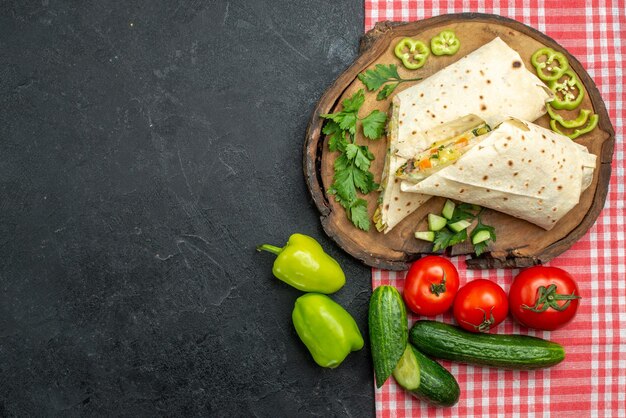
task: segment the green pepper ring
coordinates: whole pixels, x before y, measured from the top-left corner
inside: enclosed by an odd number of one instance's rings
[[[456,36],[454,32],[450,30],[444,30],[437,35],[431,39],[430,44],[433,55],[441,56],[442,55],[453,55],[459,50],[460,46],[460,40]]]
[[[575,119],[571,119],[567,120],[553,110],[551,106],[546,104],[547,111],[552,120],[554,120],[562,126],[566,128],[578,128],[585,125],[589,117],[592,113],[592,111],[588,109],[581,109],[578,115]]]
[[[424,65],[430,52],[427,46],[423,42],[409,38],[404,38],[395,45],[394,51],[395,55],[399,58],[407,69],[419,69]],[[409,52],[403,52],[406,47]]]
[[[584,89],[580,81],[574,72],[570,70],[566,70],[563,75],[568,77],[570,79],[559,83],[558,80],[549,81],[548,84],[549,89],[556,93],[560,92],[564,95],[562,100],[557,96],[550,103],[553,108],[560,110],[572,110],[576,108],[581,104],[584,97]],[[572,93],[563,93],[573,87],[574,87],[578,90],[578,94],[573,100],[568,96]]]
[[[569,68],[569,64],[565,55],[550,48],[545,47],[536,51],[531,57],[531,64],[535,67],[538,77],[545,81],[555,81],[562,77]],[[560,64],[558,68],[551,67],[549,70],[552,75],[546,75],[542,70],[555,60]],[[541,62],[537,59],[545,54],[546,60]]]
[[[559,129],[557,125],[557,121],[553,119],[550,122],[550,126],[553,131],[565,136],[573,140],[584,134],[591,132],[597,125],[599,118],[598,114],[594,114],[589,117],[589,122],[584,128],[580,129],[575,129],[573,133],[568,134],[564,133]]]

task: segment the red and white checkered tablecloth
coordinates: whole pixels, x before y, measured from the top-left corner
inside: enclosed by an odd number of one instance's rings
[[[488,0],[455,0],[424,2],[412,0],[365,0],[365,30],[370,30],[378,20],[412,21],[448,13],[471,12],[493,13],[518,20],[549,35],[579,59],[599,88],[616,131],[616,143],[611,181],[605,207],[595,224],[582,239],[569,250],[549,263],[571,272],[577,279],[583,299],[575,320],[563,329],[551,332],[530,330],[519,326],[509,318],[497,328],[498,332],[529,334],[562,343],[566,350],[566,360],[553,368],[536,371],[508,371],[441,362],[458,380],[462,393],[459,403],[451,408],[434,408],[408,395],[391,379],[380,389],[375,389],[377,417],[501,416],[506,417],[548,416],[561,417],[626,417],[626,268],[624,172],[624,83],[624,64],[626,56],[626,5],[624,0],[551,1],[531,0],[492,1]],[[477,278],[487,278],[497,282],[507,291],[518,270],[494,270],[480,271],[466,270],[463,258],[453,258],[461,277],[461,284]],[[372,269],[372,287],[390,283],[402,289],[405,272],[391,272]],[[435,319],[452,322],[451,314],[446,314]]]

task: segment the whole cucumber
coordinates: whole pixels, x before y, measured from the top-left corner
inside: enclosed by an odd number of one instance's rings
[[[471,333],[458,327],[434,321],[423,320],[415,323],[409,332],[409,340],[421,352],[433,357],[463,363],[489,366],[507,369],[536,369],[554,366],[564,360],[565,356],[564,348],[557,343],[526,335]]]
[[[389,377],[400,360],[408,343],[408,324],[406,311],[403,299],[398,290],[392,286],[380,286],[373,291],[370,301],[368,318],[371,352],[374,366],[376,386],[380,388]]]

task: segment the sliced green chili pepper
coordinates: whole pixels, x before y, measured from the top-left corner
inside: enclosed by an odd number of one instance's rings
[[[584,88],[574,72],[570,70],[566,70],[563,75],[566,78],[561,82],[558,80],[549,81],[548,86],[555,94],[555,99],[549,103],[553,108],[561,110],[573,110],[581,104],[584,96]]]
[[[546,105],[547,111],[551,118],[557,122],[562,126],[566,128],[578,128],[584,125],[593,111],[586,109],[581,109],[578,116],[574,119],[568,120],[564,119],[561,115],[555,112],[550,105]]]
[[[395,55],[399,58],[407,69],[416,69],[420,68],[424,65],[429,54],[430,53],[428,47],[423,42],[409,38],[403,38],[394,48]]]
[[[538,50],[531,56],[531,62],[536,69],[539,77],[540,78],[545,81],[554,81],[559,79],[569,68],[569,64],[565,55],[550,48],[545,47]],[[540,60],[541,57],[545,57],[545,60]],[[543,71],[547,69],[547,73]]]
[[[550,121],[550,125],[553,131],[566,136],[573,140],[584,134],[588,133],[594,129],[597,125],[599,118],[597,114],[594,114],[589,117],[589,122],[584,128],[580,129],[576,129],[570,134],[563,133],[560,129],[558,129],[557,123],[554,119]]]
[[[454,32],[450,30],[444,30],[436,36],[432,38],[430,42],[431,48],[432,53],[437,56],[446,55],[453,55],[459,50],[460,46],[460,40],[456,36]]]

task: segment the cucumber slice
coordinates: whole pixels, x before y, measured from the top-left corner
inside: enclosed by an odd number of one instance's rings
[[[442,210],[442,216],[448,220],[452,219],[453,214],[456,206],[454,202],[450,200],[446,200],[446,201]]]
[[[431,242],[433,242],[435,238],[435,232],[433,231],[418,231],[416,232],[415,233],[415,238],[426,241]]]
[[[477,232],[472,238],[472,243],[475,245],[488,240],[492,237],[491,236],[490,232],[486,230],[484,230]]]
[[[446,226],[447,220],[443,217],[429,212],[428,217],[428,226],[430,231],[438,231],[442,229]]]
[[[417,390],[420,384],[420,369],[419,364],[411,346],[407,344],[405,351],[392,373],[393,377],[402,388],[409,390]]]
[[[471,224],[472,223],[466,220],[460,220],[458,221],[450,224],[447,226],[455,232],[459,232],[463,230],[468,228]]]

